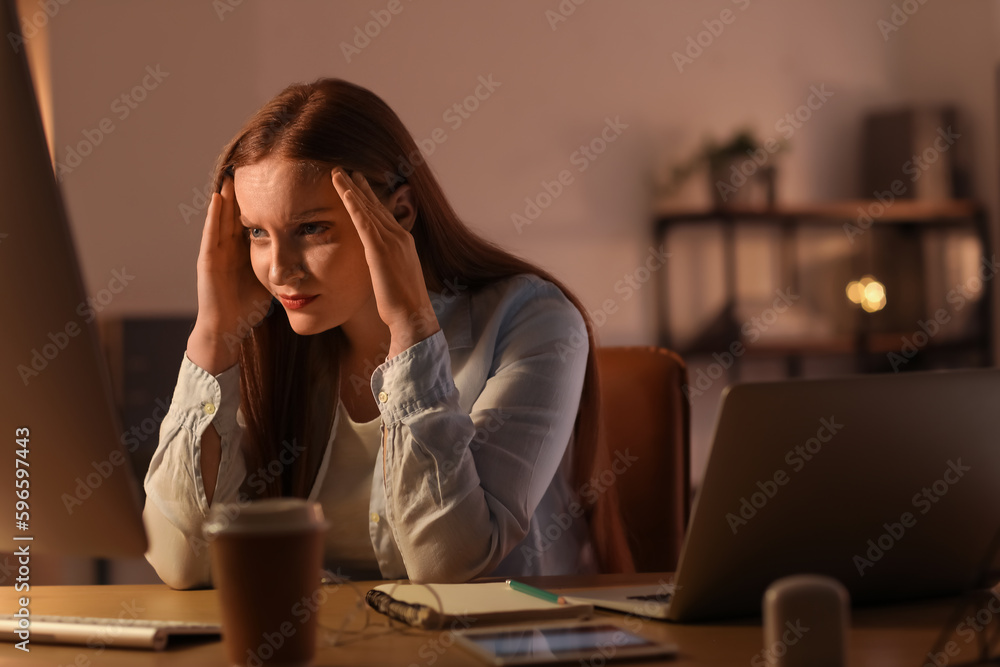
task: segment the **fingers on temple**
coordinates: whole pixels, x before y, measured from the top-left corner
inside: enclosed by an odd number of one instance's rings
[[[367,198],[357,185],[343,170],[335,169],[332,175],[333,183],[339,194],[362,240],[375,238],[379,238],[378,224],[376,211]]]
[[[219,226],[220,209],[222,205],[222,197],[217,193],[212,193],[206,216],[201,245],[202,251],[213,246],[218,242],[219,234],[218,224]]]
[[[219,227],[220,235],[220,239],[223,235],[230,236],[234,236],[240,233],[240,225],[236,215],[236,209],[234,185],[232,179],[226,178],[223,183],[221,194],[222,199],[221,216]]]
[[[381,202],[368,181],[360,171],[357,171],[352,174],[352,179],[367,199],[373,217],[377,218],[377,221],[383,223],[381,228],[386,231],[391,231],[400,228],[392,214]]]

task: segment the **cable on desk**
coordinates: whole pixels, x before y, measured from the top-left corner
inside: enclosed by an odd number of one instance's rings
[[[395,632],[406,635],[417,634],[423,635],[423,631],[409,626],[402,619],[391,614],[383,615],[377,612],[366,603],[366,593],[348,577],[323,569],[322,585],[333,586],[338,590],[345,585],[352,590],[356,598],[354,609],[346,615],[339,627],[332,628],[319,623],[319,627],[324,633],[322,644],[328,647],[343,646],[362,639]],[[427,587],[436,602],[436,608],[426,607],[427,614],[439,617],[443,610],[443,604],[438,593],[431,587]],[[365,622],[358,630],[347,629],[360,611]],[[386,618],[386,624],[372,622],[371,613],[377,613],[379,618]],[[395,581],[387,596],[392,594],[401,581]],[[370,631],[376,629],[381,632]]]

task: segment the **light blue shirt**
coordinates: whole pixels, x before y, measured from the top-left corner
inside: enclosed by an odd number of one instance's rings
[[[527,273],[502,280],[474,292],[459,284],[429,294],[442,330],[378,366],[371,377],[371,390],[380,410],[384,436],[372,474],[368,530],[381,576],[429,582],[464,581],[480,576],[546,575],[595,572],[597,567],[588,529],[569,479],[572,430],[579,407],[588,351],[582,315],[555,285]],[[223,447],[214,503],[248,502],[239,492],[247,474],[240,450],[242,419],[238,419],[240,370],[237,365],[213,377],[184,356],[176,388],[144,484],[147,495],[144,517],[151,540],[147,558],[164,581],[177,589],[205,585],[211,581],[207,547],[199,531],[209,509],[200,470],[200,439],[209,424],[214,423]],[[310,498],[318,500],[335,438],[330,438]],[[332,429],[337,432],[339,413]]]

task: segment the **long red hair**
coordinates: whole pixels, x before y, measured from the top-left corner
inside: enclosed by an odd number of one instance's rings
[[[541,269],[509,253],[473,233],[456,215],[407,129],[382,99],[362,87],[337,79],[320,79],[311,84],[292,84],[257,111],[222,152],[216,168],[216,190],[233,170],[273,155],[300,163],[362,172],[379,196],[386,196],[404,182],[411,186],[418,214],[411,230],[428,290],[443,291],[456,284],[472,292],[497,280],[523,273],[534,274],[557,285],[583,316],[588,331],[576,333],[581,348],[585,332],[588,358],[580,405],[574,428],[572,483],[577,490],[611,466],[611,454],[598,446],[599,397],[593,325],[585,307],[560,281]],[[240,350],[242,409],[247,425],[244,442],[248,469],[258,496],[308,495],[307,470],[313,470],[322,447],[310,447],[306,437],[314,420],[320,420],[324,434],[331,430],[333,414],[309,415],[308,399],[322,382],[335,398],[340,388],[331,387],[329,378],[314,372],[317,367],[337,369],[339,328],[306,338],[293,333],[283,309],[278,306],[243,342]],[[619,512],[618,494],[612,484],[585,511],[601,568],[607,572],[628,572],[634,570]],[[278,460],[279,449],[289,443],[306,443],[306,453],[277,474],[252,475],[254,471],[267,472],[262,462]]]

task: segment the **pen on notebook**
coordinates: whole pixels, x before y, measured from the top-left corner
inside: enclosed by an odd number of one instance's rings
[[[547,601],[558,604],[566,604],[566,602],[562,597],[548,591],[543,590],[515,580],[509,579],[505,582],[510,588],[519,592]]]

